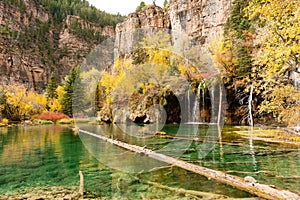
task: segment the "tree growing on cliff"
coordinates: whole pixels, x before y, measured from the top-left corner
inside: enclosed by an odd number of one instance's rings
[[[253,30],[251,22],[245,15],[244,9],[248,6],[250,0],[235,0],[233,3],[231,12],[230,16],[227,20],[224,29],[224,39],[222,44],[224,52],[225,58],[227,53],[226,51],[234,53],[235,58],[234,62],[231,62],[231,66],[228,66],[227,70],[231,77],[235,81],[241,80],[247,77],[251,72],[252,64],[252,60],[251,55],[253,46],[251,41],[254,39]]]
[[[142,11],[142,10],[146,5],[144,1],[143,0],[137,8],[136,7],[136,12],[138,12]]]
[[[299,102],[300,94],[294,86],[291,77],[300,67],[300,48],[299,44],[300,40],[300,23],[299,0],[289,0],[275,1],[265,0],[263,4],[261,0],[252,0],[246,10],[248,17],[256,22],[258,38],[257,37],[256,44],[257,50],[254,55],[254,62],[255,66],[252,73],[252,78],[255,82],[256,93],[262,96],[264,100],[260,106],[260,112],[272,113],[274,117],[279,117],[292,124],[291,119],[298,119],[294,116],[299,116],[300,108]]]
[[[61,104],[62,106],[62,112],[67,115],[71,117],[73,116],[73,111],[77,112],[82,111],[82,107],[84,98],[84,93],[81,81],[80,74],[80,66],[78,66],[72,68],[69,73],[65,80],[64,89],[65,93],[63,95]]]

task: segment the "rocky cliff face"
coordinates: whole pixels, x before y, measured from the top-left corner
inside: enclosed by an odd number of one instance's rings
[[[39,19],[41,23],[46,23],[49,19],[49,15],[44,10],[33,5],[28,1],[24,1],[27,9],[24,11],[17,7],[1,1],[0,4],[0,28],[1,26],[0,45],[0,83],[4,84],[21,83],[35,88],[40,86],[44,82],[45,82],[49,73],[45,69],[45,65],[41,59],[42,55],[37,46],[27,44],[27,35],[29,35],[29,27],[37,26],[35,19]]]
[[[64,53],[60,55],[59,62],[61,66],[65,66],[68,69],[73,66],[75,66],[82,63],[89,52],[96,47],[98,43],[93,41],[89,40],[83,36],[81,37],[76,34],[73,29],[74,23],[78,24],[80,32],[86,30],[92,31],[95,33],[101,33],[103,39],[106,37],[111,37],[115,35],[115,29],[111,26],[107,26],[103,28],[94,24],[92,24],[84,20],[77,16],[68,15],[64,22],[64,28],[60,30],[58,45],[58,49]]]
[[[86,22],[78,17],[74,16],[68,16],[61,25],[53,24],[53,20],[50,15],[43,7],[32,0],[25,0],[23,7],[17,6],[9,2],[0,1],[0,84],[23,84],[30,88],[40,91],[44,88],[47,83],[49,75],[54,72],[62,79],[68,72],[70,68],[81,63],[86,55],[96,46],[99,40],[96,41],[91,38],[87,38],[81,37],[78,33],[88,30],[90,34],[94,34],[98,33],[103,38],[114,35],[114,27],[106,27],[102,28],[94,24]],[[72,30],[72,24],[75,19],[81,27],[76,31]]]
[[[216,39],[222,38],[223,31],[223,27],[230,13],[231,4],[231,0],[172,0],[167,8],[162,8],[154,6],[147,7],[140,12],[129,14],[124,22],[119,24],[116,29],[116,36],[117,56],[124,54],[126,52],[128,53],[134,44],[134,36],[133,31],[138,28],[147,29],[151,30],[151,28],[162,28],[169,29],[178,34],[186,34],[194,44],[204,46],[209,44]],[[176,38],[172,39],[176,42]]]
[[[231,0],[172,0],[166,12],[168,13],[170,17],[172,31],[173,30],[177,32],[182,32],[188,35],[191,39],[199,44],[203,45],[208,44],[215,39],[221,37],[223,32],[223,27],[230,13]]]
[[[137,29],[144,29],[151,30],[151,28],[158,28],[171,29],[171,23],[169,14],[162,8],[154,6],[151,6],[138,13],[132,13],[128,15],[126,19],[123,23],[119,23],[116,28],[116,57],[129,53],[132,49],[136,41],[134,31]]]

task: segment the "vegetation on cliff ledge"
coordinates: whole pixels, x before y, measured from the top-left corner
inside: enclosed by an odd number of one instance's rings
[[[284,123],[295,127],[299,121],[300,106],[299,103],[300,95],[299,91],[300,69],[300,51],[299,42],[300,24],[299,20],[300,14],[298,6],[299,1],[295,0],[272,1],[266,0],[234,0],[232,8],[231,15],[228,19],[225,28],[224,38],[218,49],[214,50],[215,59],[223,73],[225,83],[231,95],[239,101],[241,109],[243,113],[234,113],[237,115],[242,115],[247,118],[252,115],[261,123],[262,118],[269,119],[277,123]]]

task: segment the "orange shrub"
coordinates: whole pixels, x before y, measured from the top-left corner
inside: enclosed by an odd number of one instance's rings
[[[55,122],[62,119],[71,119],[68,116],[62,113],[56,112],[45,112],[47,113],[43,113],[39,115],[35,115],[30,119],[34,120],[37,119],[42,120],[46,120]]]

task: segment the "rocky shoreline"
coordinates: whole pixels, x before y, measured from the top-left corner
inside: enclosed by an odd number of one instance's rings
[[[79,191],[79,187],[75,186],[71,187],[42,187],[25,189],[7,193],[2,195],[0,195],[0,200],[53,200],[51,199],[59,200],[68,200],[87,199],[95,199],[100,200],[100,198],[98,197],[85,197],[85,195],[82,197],[78,191]]]

